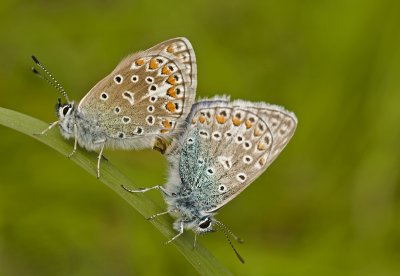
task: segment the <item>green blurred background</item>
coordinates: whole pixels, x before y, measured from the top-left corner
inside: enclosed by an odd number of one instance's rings
[[[387,0],[285,1],[218,1],[207,0],[185,1],[35,1],[1,0],[0,5],[0,106],[16,110],[49,122],[55,121],[54,105],[58,96],[55,90],[30,72],[32,54],[37,55],[65,87],[72,98],[79,101],[94,84],[111,71],[121,58],[132,52],[147,48],[166,39],[178,36],[188,37],[194,46],[198,62],[198,97],[205,97],[227,92],[233,97],[282,105],[298,114],[299,123],[295,136],[274,164],[241,195],[220,211],[218,218],[244,239],[245,243],[236,247],[246,260],[245,266],[239,263],[221,232],[208,235],[200,239],[230,270],[239,275],[400,275],[400,193],[399,186],[400,146],[400,2]],[[33,139],[0,126],[0,275],[188,275],[196,272],[172,245],[164,245],[165,238],[121,198],[71,161]],[[166,162],[158,152],[147,150],[135,152],[106,151],[107,158],[140,186],[150,186],[165,182]],[[160,193],[147,193],[163,206]]]

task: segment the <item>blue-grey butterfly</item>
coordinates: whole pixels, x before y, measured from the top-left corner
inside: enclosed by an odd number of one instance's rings
[[[100,177],[100,161],[104,148],[129,149],[138,149],[158,146],[157,141],[175,136],[181,129],[194,101],[197,82],[197,73],[195,56],[191,43],[185,38],[175,38],[163,42],[147,50],[133,54],[122,60],[112,72],[93,87],[77,105],[69,99],[64,89],[35,57],[33,58],[37,66],[44,71],[45,75],[41,75],[34,67],[33,71],[45,79],[59,90],[67,102],[62,104],[60,98],[56,108],[57,120],[41,133],[42,135],[57,124],[62,134],[66,139],[75,138],[74,148],[70,156],[76,152],[77,144],[91,151],[99,151],[97,173]]]
[[[173,142],[166,152],[170,165],[168,181],[164,186],[158,186],[136,190],[131,190],[124,188],[130,192],[143,192],[156,188],[162,190],[169,210],[151,217],[169,213],[176,217],[174,227],[179,233],[168,242],[173,241],[187,229],[191,229],[195,232],[195,236],[214,230],[214,225],[222,229],[228,238],[227,232],[237,239],[223,224],[214,218],[217,211],[239,194],[267,169],[288,143],[295,131],[297,124],[297,119],[294,114],[279,106],[238,100],[231,102],[225,97],[218,97],[208,100],[203,100],[194,104],[187,120],[187,127],[177,140]],[[243,260],[232,245],[232,247],[242,262]]]

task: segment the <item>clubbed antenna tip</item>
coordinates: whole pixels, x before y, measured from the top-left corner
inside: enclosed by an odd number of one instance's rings
[[[33,60],[36,64],[40,64],[39,60],[33,55],[31,56]]]
[[[37,68],[31,67],[32,72],[39,76],[39,77],[43,78],[40,73],[35,69]]]

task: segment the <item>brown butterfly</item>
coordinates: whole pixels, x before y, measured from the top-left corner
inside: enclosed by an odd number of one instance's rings
[[[37,59],[33,57],[35,64],[47,74],[43,77],[60,91],[68,103],[61,103],[60,99],[56,106],[57,121],[52,123],[48,128],[39,134],[44,134],[57,124],[63,136],[67,139],[75,139],[74,148],[70,156],[76,152],[77,144],[90,151],[99,151],[97,171],[97,176],[100,177],[100,161],[104,148],[126,149],[137,149],[161,146],[160,139],[167,140],[176,135],[183,127],[184,122],[194,102],[197,83],[197,74],[196,59],[191,43],[185,38],[175,38],[163,42],[147,50],[133,54],[122,60],[112,72],[93,87],[77,105],[69,99],[67,94],[63,88]],[[40,74],[37,70],[33,68],[34,73]]]

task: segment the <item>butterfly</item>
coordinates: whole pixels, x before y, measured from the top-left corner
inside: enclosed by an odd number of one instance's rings
[[[183,233],[186,228],[194,231],[196,240],[197,235],[213,231],[216,226],[222,229],[236,254],[243,263],[243,260],[233,246],[228,237],[227,232],[239,241],[226,226],[214,217],[218,210],[237,196],[263,173],[277,157],[288,143],[293,135],[297,125],[297,119],[294,113],[290,112],[279,106],[262,103],[257,103],[240,100],[229,102],[227,97],[217,97],[210,99],[205,99],[194,104],[187,120],[187,126],[184,132],[173,142],[165,154],[169,161],[169,175],[167,183],[163,186],[158,186],[136,190],[132,190],[123,186],[128,192],[143,192],[153,189],[161,189],[168,207],[168,211],[152,216],[151,218],[168,213],[176,217],[173,227],[179,233],[168,242],[173,241]]]
[[[62,104],[60,98],[55,109],[58,120],[54,122],[45,130],[39,134],[44,134],[54,126],[58,125],[63,137],[75,140],[74,147],[70,157],[77,151],[77,144],[90,151],[99,151],[97,167],[97,176],[100,177],[100,161],[105,148],[127,149],[138,149],[154,147],[164,151],[168,140],[182,130],[186,118],[195,99],[197,80],[197,70],[195,54],[191,43],[184,37],[167,40],[145,51],[135,53],[122,60],[112,72],[93,87],[78,104],[69,100],[68,96],[64,89],[38,60],[33,56],[33,60],[39,68],[46,73],[43,77],[36,68],[31,69],[59,90],[67,102]]]

